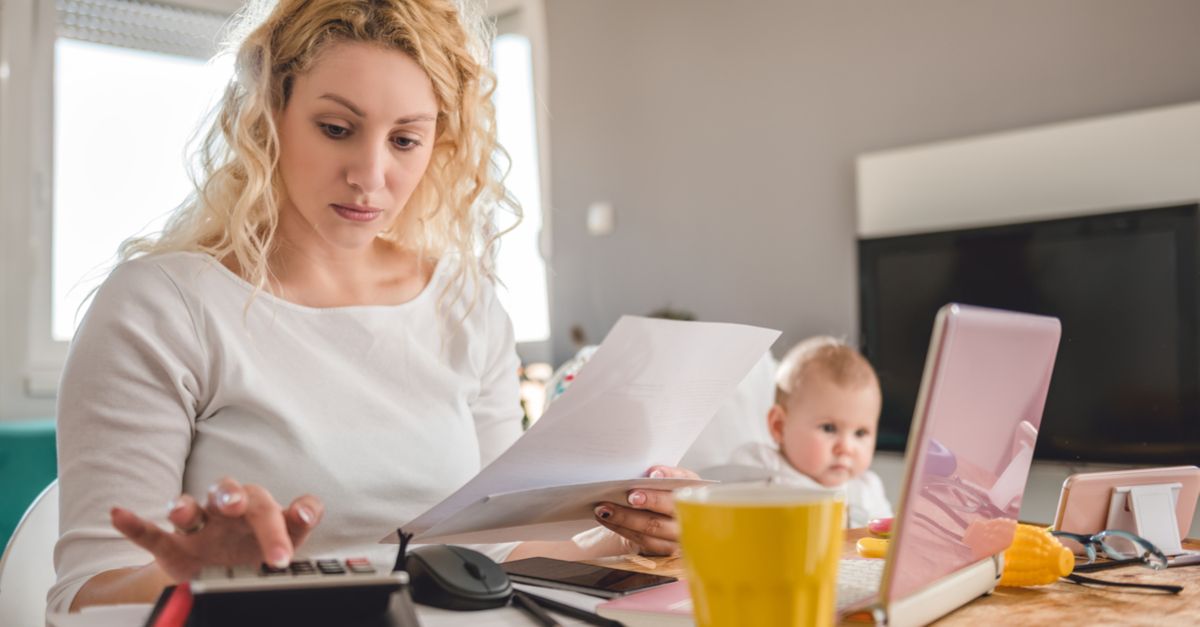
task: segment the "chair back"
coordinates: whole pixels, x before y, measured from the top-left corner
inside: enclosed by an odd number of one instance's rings
[[[30,625],[35,626],[44,625],[47,593],[56,580],[53,562],[53,550],[58,537],[58,518],[59,508],[57,479],[38,496],[26,511],[9,540],[0,561],[0,624],[18,626]]]

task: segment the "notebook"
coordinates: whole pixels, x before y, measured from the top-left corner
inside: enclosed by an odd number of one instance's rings
[[[618,621],[631,627],[670,627],[674,626],[683,627],[693,625],[693,609],[687,581],[682,580],[659,586],[647,591],[637,593],[601,603],[596,607],[596,611],[600,616]]]
[[[1061,333],[1057,318],[952,304],[948,304],[937,313],[908,440],[903,487],[897,505],[892,538],[885,560],[844,559],[839,567],[838,615],[866,611],[890,625],[926,624],[993,589],[1002,569],[1001,556],[1012,536],[987,532],[1017,521]]]

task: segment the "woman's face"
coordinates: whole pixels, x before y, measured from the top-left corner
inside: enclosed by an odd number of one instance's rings
[[[280,147],[279,167],[284,189],[280,218],[281,234],[294,246],[331,252],[368,248],[379,232],[394,224],[428,167],[435,137],[438,108],[431,81],[415,61],[402,52],[359,43],[337,43],[324,50],[308,72],[295,77],[290,98],[278,119]]]

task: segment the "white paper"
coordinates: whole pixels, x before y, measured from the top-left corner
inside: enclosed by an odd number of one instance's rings
[[[640,478],[583,484],[573,484],[513,492],[485,497],[414,538],[417,542],[438,543],[490,543],[531,540],[566,540],[597,525],[592,514],[595,506],[599,502],[625,503],[627,491],[637,488],[667,490],[705,483],[702,479],[660,479]]]
[[[489,536],[491,541],[523,539],[559,539],[566,530],[563,525],[545,525],[537,508],[540,497],[532,493],[524,494],[526,521],[516,520],[509,516],[518,501],[498,496],[520,491],[639,478],[653,465],[676,465],[727,397],[779,335],[779,331],[738,324],[679,321],[622,316],[570,386],[524,436],[459,490],[402,528],[418,542],[426,541],[434,528],[454,520],[453,529],[479,531],[495,528],[493,519],[506,531]],[[541,530],[532,534],[515,531],[524,524],[542,524]],[[595,526],[590,507],[575,520]],[[471,506],[471,526],[456,519]],[[494,519],[487,500],[504,504]],[[398,542],[395,532],[381,542]]]

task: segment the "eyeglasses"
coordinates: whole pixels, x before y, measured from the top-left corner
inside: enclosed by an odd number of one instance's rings
[[[1081,546],[1085,552],[1088,561],[1078,565],[1080,555],[1077,550],[1077,565],[1075,570],[1082,572],[1101,570],[1129,564],[1140,564],[1155,570],[1165,569],[1168,565],[1168,560],[1164,553],[1148,540],[1134,534],[1120,530],[1105,530],[1091,536],[1061,531],[1050,532],[1056,537],[1069,540]],[[1110,561],[1096,563],[1098,548]]]
[[[1118,582],[1095,579],[1078,574],[1082,572],[1091,572],[1128,565],[1142,565],[1157,571],[1168,567],[1168,560],[1161,550],[1148,540],[1134,534],[1120,530],[1105,530],[1093,535],[1086,535],[1060,531],[1051,531],[1055,537],[1073,542],[1081,546],[1087,559],[1085,563],[1079,563],[1080,554],[1076,551],[1077,563],[1072,573],[1065,578],[1080,585],[1096,585],[1145,589],[1177,594],[1182,591],[1182,585],[1124,582]],[[1097,563],[1097,548],[1109,559]]]

